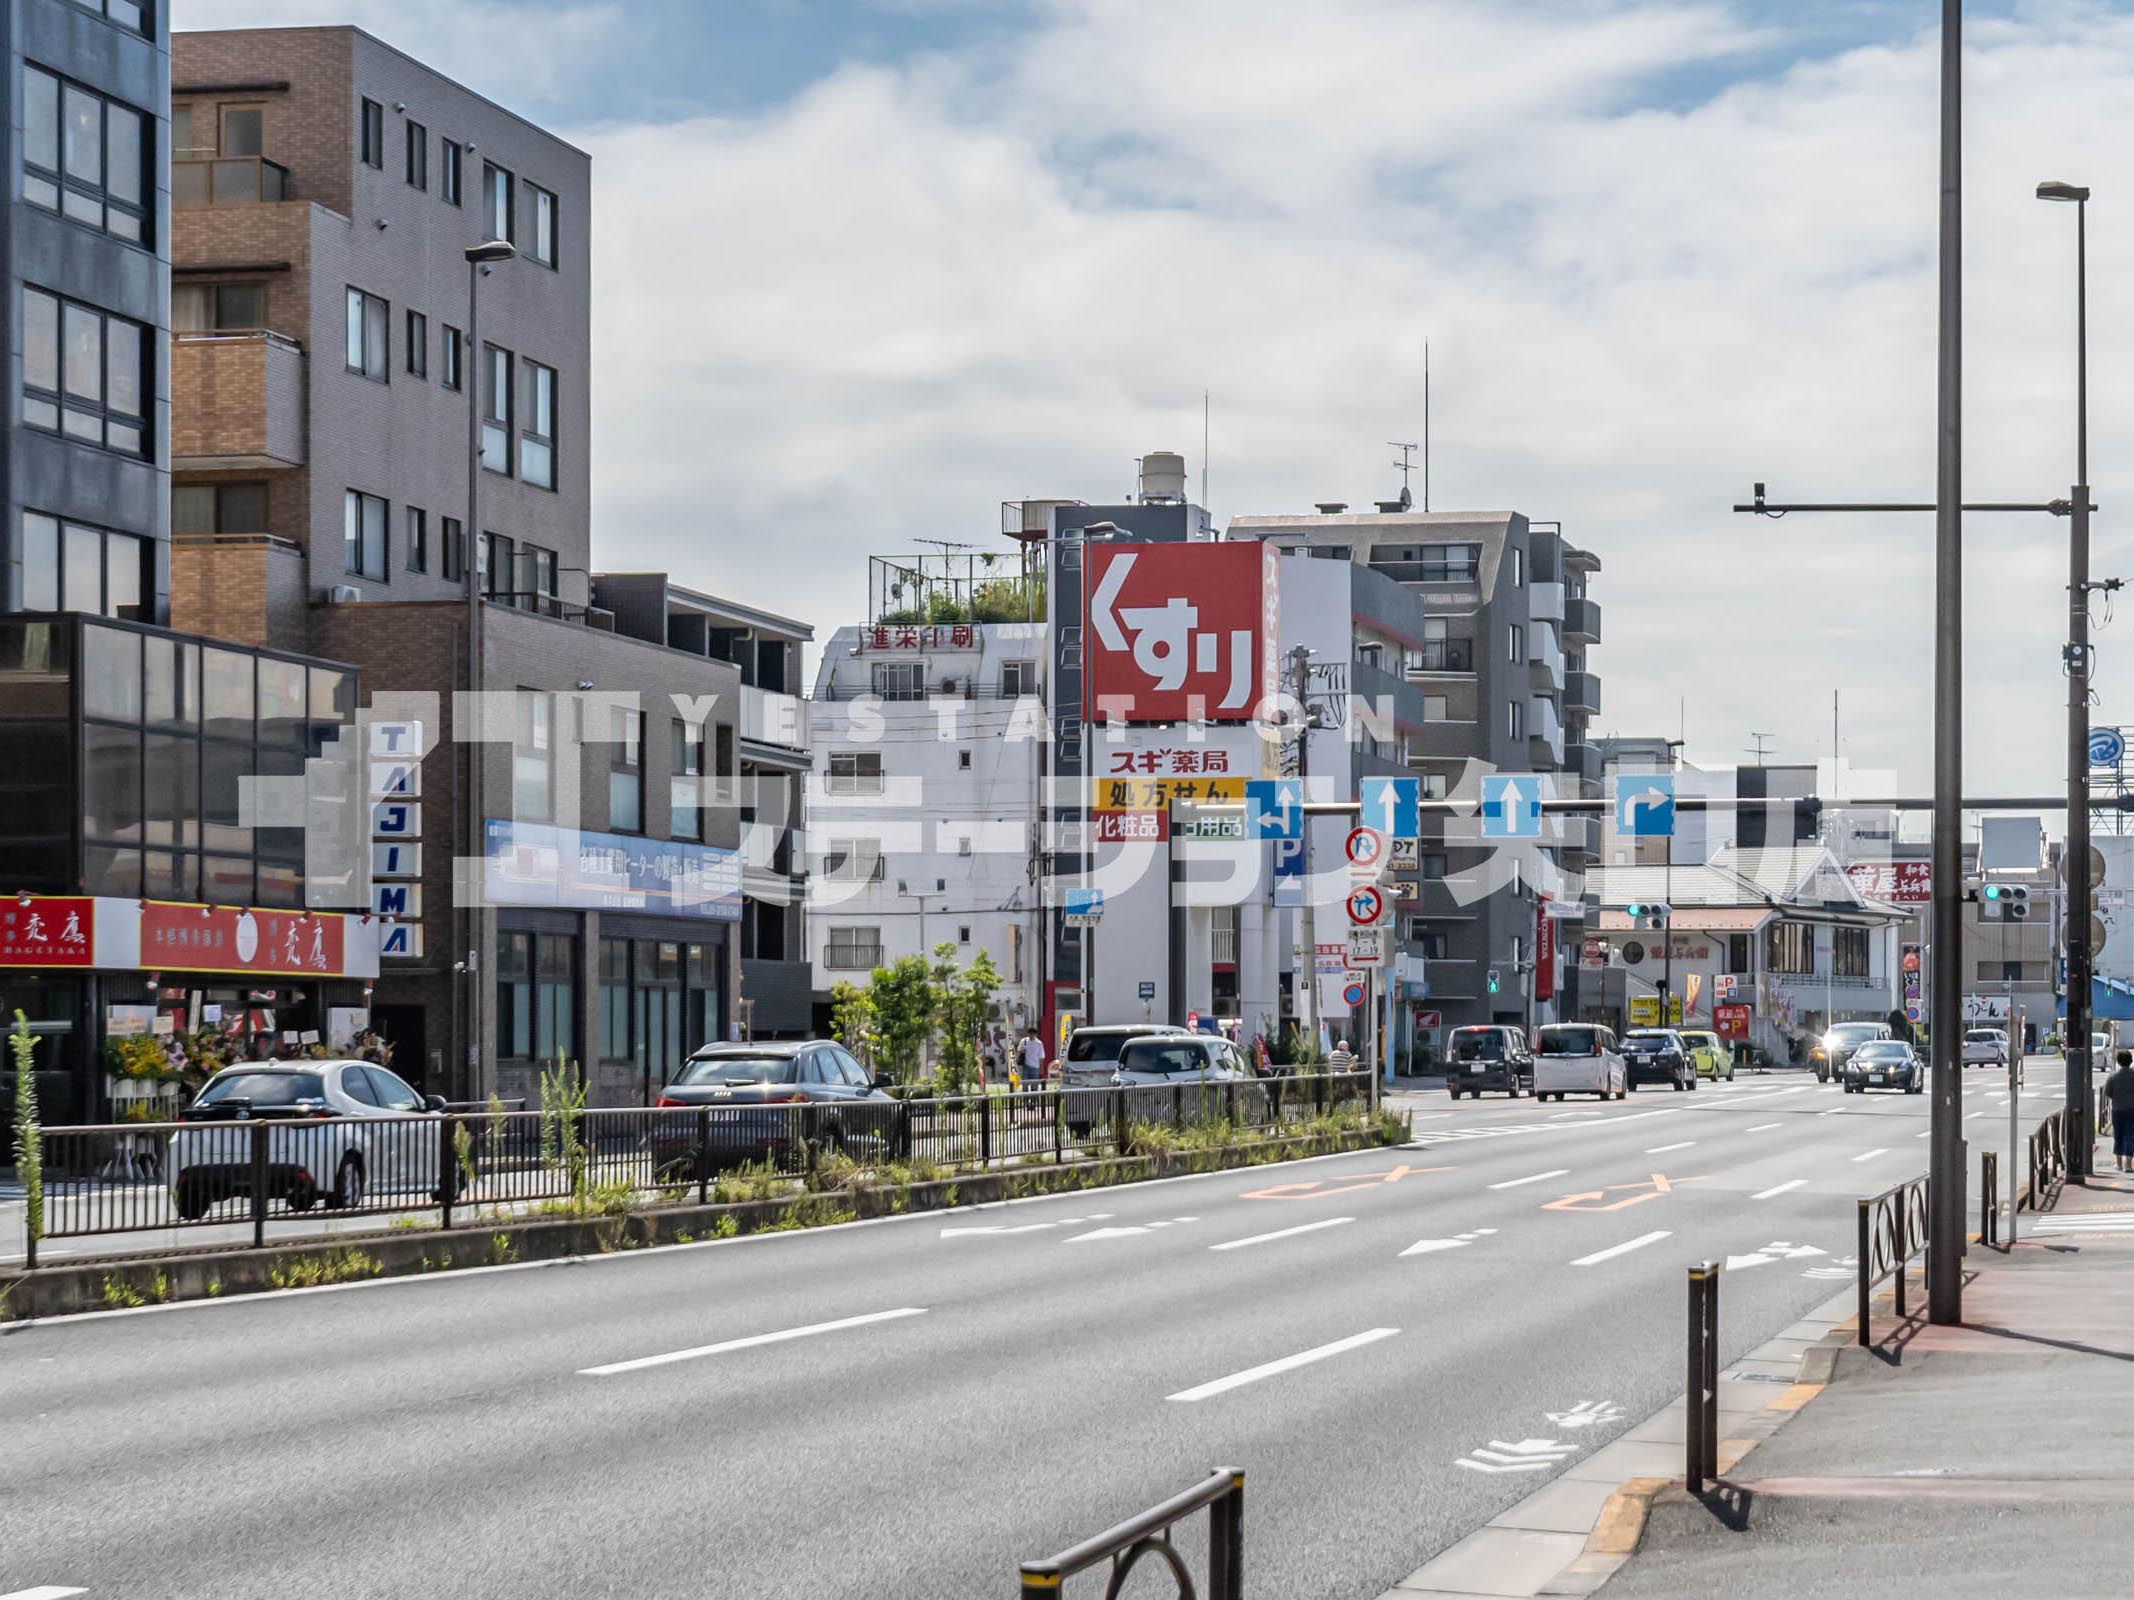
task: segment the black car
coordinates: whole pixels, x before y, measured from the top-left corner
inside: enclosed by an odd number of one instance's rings
[[[1846,1093],[1862,1093],[1871,1088],[1900,1089],[1907,1093],[1922,1093],[1924,1088],[1924,1063],[1909,1043],[1895,1039],[1877,1039],[1861,1044],[1853,1051],[1841,1070],[1842,1087]]]
[[[1676,1030],[1669,1028],[1635,1029],[1625,1035],[1621,1045],[1628,1087],[1633,1090],[1645,1083],[1667,1084],[1678,1091],[1695,1090],[1698,1082],[1694,1058],[1688,1046]]]
[[[809,1143],[819,1152],[900,1156],[909,1149],[901,1105],[887,1091],[890,1080],[871,1074],[838,1043],[817,1041],[706,1045],[695,1053],[654,1104],[663,1113],[648,1136],[656,1170],[666,1174],[694,1171],[701,1144],[716,1166],[763,1160],[786,1166]],[[681,1114],[702,1107],[701,1117]]]
[[[1458,1100],[1465,1093],[1479,1098],[1485,1090],[1505,1093],[1514,1098],[1534,1090],[1534,1059],[1523,1029],[1500,1025],[1478,1025],[1454,1029],[1448,1042],[1447,1085],[1451,1099]]]

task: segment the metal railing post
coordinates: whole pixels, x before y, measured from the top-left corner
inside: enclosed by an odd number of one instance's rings
[[[1873,1201],[1862,1199],[1857,1202],[1857,1321],[1858,1325],[1857,1342],[1862,1348],[1871,1344],[1871,1299],[1874,1280],[1873,1259]]]
[[[1686,1484],[1691,1495],[1702,1495],[1709,1480],[1717,1476],[1717,1305],[1719,1264],[1709,1261],[1688,1268],[1688,1318],[1685,1452]]]
[[[267,1201],[267,1129],[264,1123],[255,1121],[251,1128],[251,1212],[253,1224],[253,1249],[263,1248]]]
[[[979,1157],[981,1166],[989,1167],[992,1159],[991,1096],[989,1092],[981,1094],[979,1106]]]
[[[437,1195],[440,1212],[440,1228],[447,1231],[453,1227],[453,1210],[459,1176],[457,1168],[455,1130],[457,1118],[449,1112],[439,1120],[438,1176]]]
[[[1113,1091],[1113,1146],[1115,1154],[1123,1154],[1127,1146],[1127,1092],[1124,1087],[1115,1087]]]
[[[696,1157],[696,1173],[699,1205],[708,1204],[711,1172],[711,1158],[709,1144],[710,1110],[709,1106],[697,1107],[696,1123],[697,1140]]]
[[[1056,1088],[1050,1092],[1054,1155],[1056,1165],[1064,1161],[1065,1126],[1064,1105],[1064,1088]]]
[[[1981,1155],[1980,1190],[1980,1240],[1983,1245],[1991,1246],[1997,1243],[1998,1202],[1997,1187],[1997,1156],[1995,1152],[1985,1150]]]
[[[1230,1491],[1211,1505],[1210,1512],[1210,1535],[1208,1568],[1210,1600],[1243,1600],[1243,1540],[1242,1523],[1244,1476],[1243,1471],[1232,1471]]]
[[[1909,1196],[1900,1191],[1895,1216],[1895,1232],[1894,1255],[1895,1279],[1894,1296],[1896,1313],[1900,1321],[1907,1317],[1907,1271],[1911,1244],[1909,1226]]]

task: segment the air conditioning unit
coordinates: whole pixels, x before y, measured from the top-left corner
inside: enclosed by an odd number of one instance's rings
[[[331,587],[327,593],[327,604],[342,605],[360,603],[362,599],[362,592],[357,586],[346,584],[339,584]]]

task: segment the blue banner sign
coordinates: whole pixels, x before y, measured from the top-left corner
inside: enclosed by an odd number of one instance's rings
[[[721,848],[489,818],[486,823],[485,892],[489,903],[599,910],[632,910],[729,922],[739,921],[742,908],[742,861],[738,852]]]

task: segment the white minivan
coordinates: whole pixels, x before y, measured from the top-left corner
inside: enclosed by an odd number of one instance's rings
[[[1567,1093],[1592,1094],[1604,1100],[1625,1098],[1627,1091],[1626,1066],[1613,1030],[1603,1025],[1586,1023],[1560,1023],[1543,1025],[1535,1034],[1533,1084],[1536,1100],[1563,1099]]]

